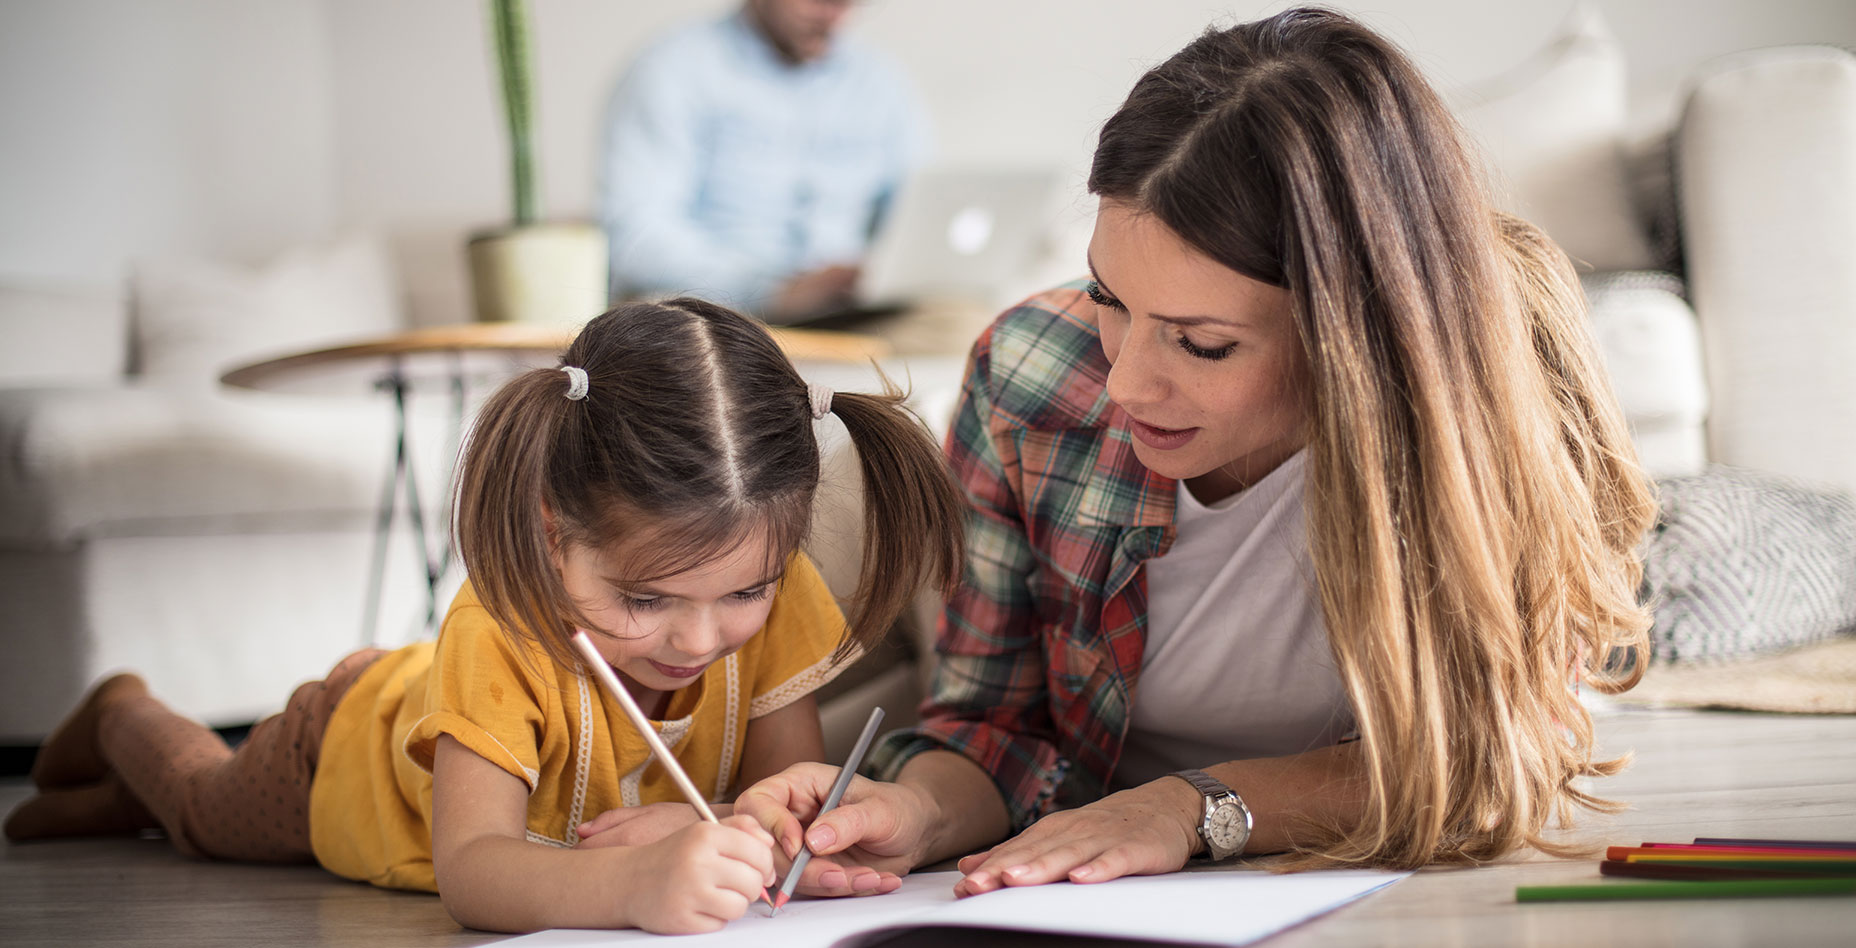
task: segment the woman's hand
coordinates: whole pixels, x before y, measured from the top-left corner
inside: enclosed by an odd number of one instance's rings
[[[638,806],[622,807],[606,811],[575,828],[580,841],[574,847],[580,849],[620,846],[641,846],[656,842],[693,823],[701,821],[700,815],[688,804],[666,802]],[[720,817],[730,813],[724,805],[715,805],[714,809]]]
[[[1164,778],[1108,796],[1087,806],[1048,815],[1017,836],[987,850],[962,858],[957,865],[966,877],[954,887],[957,896],[974,895],[1007,886],[1036,885],[1065,880],[1078,883],[1101,882],[1128,875],[1160,874],[1181,869],[1198,845],[1197,829],[1202,797],[1183,780]]]
[[[656,842],[633,850],[624,861],[626,882],[616,887],[616,895],[627,903],[628,922],[639,928],[659,934],[689,934],[715,931],[742,915],[774,880],[773,838],[747,817],[730,817],[717,824],[698,821]]]
[[[840,771],[837,767],[816,763],[801,763],[751,786],[736,798],[735,812],[753,818],[772,835],[788,863],[797,857],[802,841],[814,852],[802,875],[798,890],[810,895],[833,896],[881,894],[900,887],[900,877],[920,862],[933,821],[934,804],[912,788],[855,776],[835,809],[820,818],[818,813]]]

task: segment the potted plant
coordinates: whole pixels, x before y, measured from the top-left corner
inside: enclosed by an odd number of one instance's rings
[[[579,325],[604,309],[607,302],[607,244],[602,230],[586,222],[539,222],[536,215],[538,193],[533,152],[533,90],[525,0],[489,0],[490,24],[508,133],[513,206],[512,220],[507,226],[474,234],[468,246],[475,310],[479,321],[514,321],[558,325]]]

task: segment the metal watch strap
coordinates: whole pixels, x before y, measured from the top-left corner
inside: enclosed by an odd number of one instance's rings
[[[1215,778],[1198,769],[1175,771],[1171,775],[1186,781],[1201,793],[1203,804],[1198,832],[1206,847],[1206,858],[1229,858],[1240,853],[1251,832],[1252,817],[1248,807],[1236,792]],[[1235,850],[1221,856],[1215,851],[1207,834],[1207,823],[1215,806],[1213,801],[1225,801],[1235,806],[1241,815],[1245,827],[1245,831]]]

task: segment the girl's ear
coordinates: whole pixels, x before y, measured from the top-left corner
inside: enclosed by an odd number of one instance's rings
[[[564,568],[557,517],[545,500],[541,504],[541,517],[550,557],[558,571]]]

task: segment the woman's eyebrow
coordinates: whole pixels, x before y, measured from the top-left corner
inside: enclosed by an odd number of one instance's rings
[[[1173,316],[1159,313],[1147,313],[1149,317],[1169,324],[1188,327],[1207,325],[1217,325],[1236,328],[1247,327],[1249,323],[1243,320],[1226,317],[1205,315]],[[1092,257],[1086,254],[1086,264],[1093,280],[1097,283],[1099,290],[1111,298],[1119,298],[1101,277],[1094,264]]]

